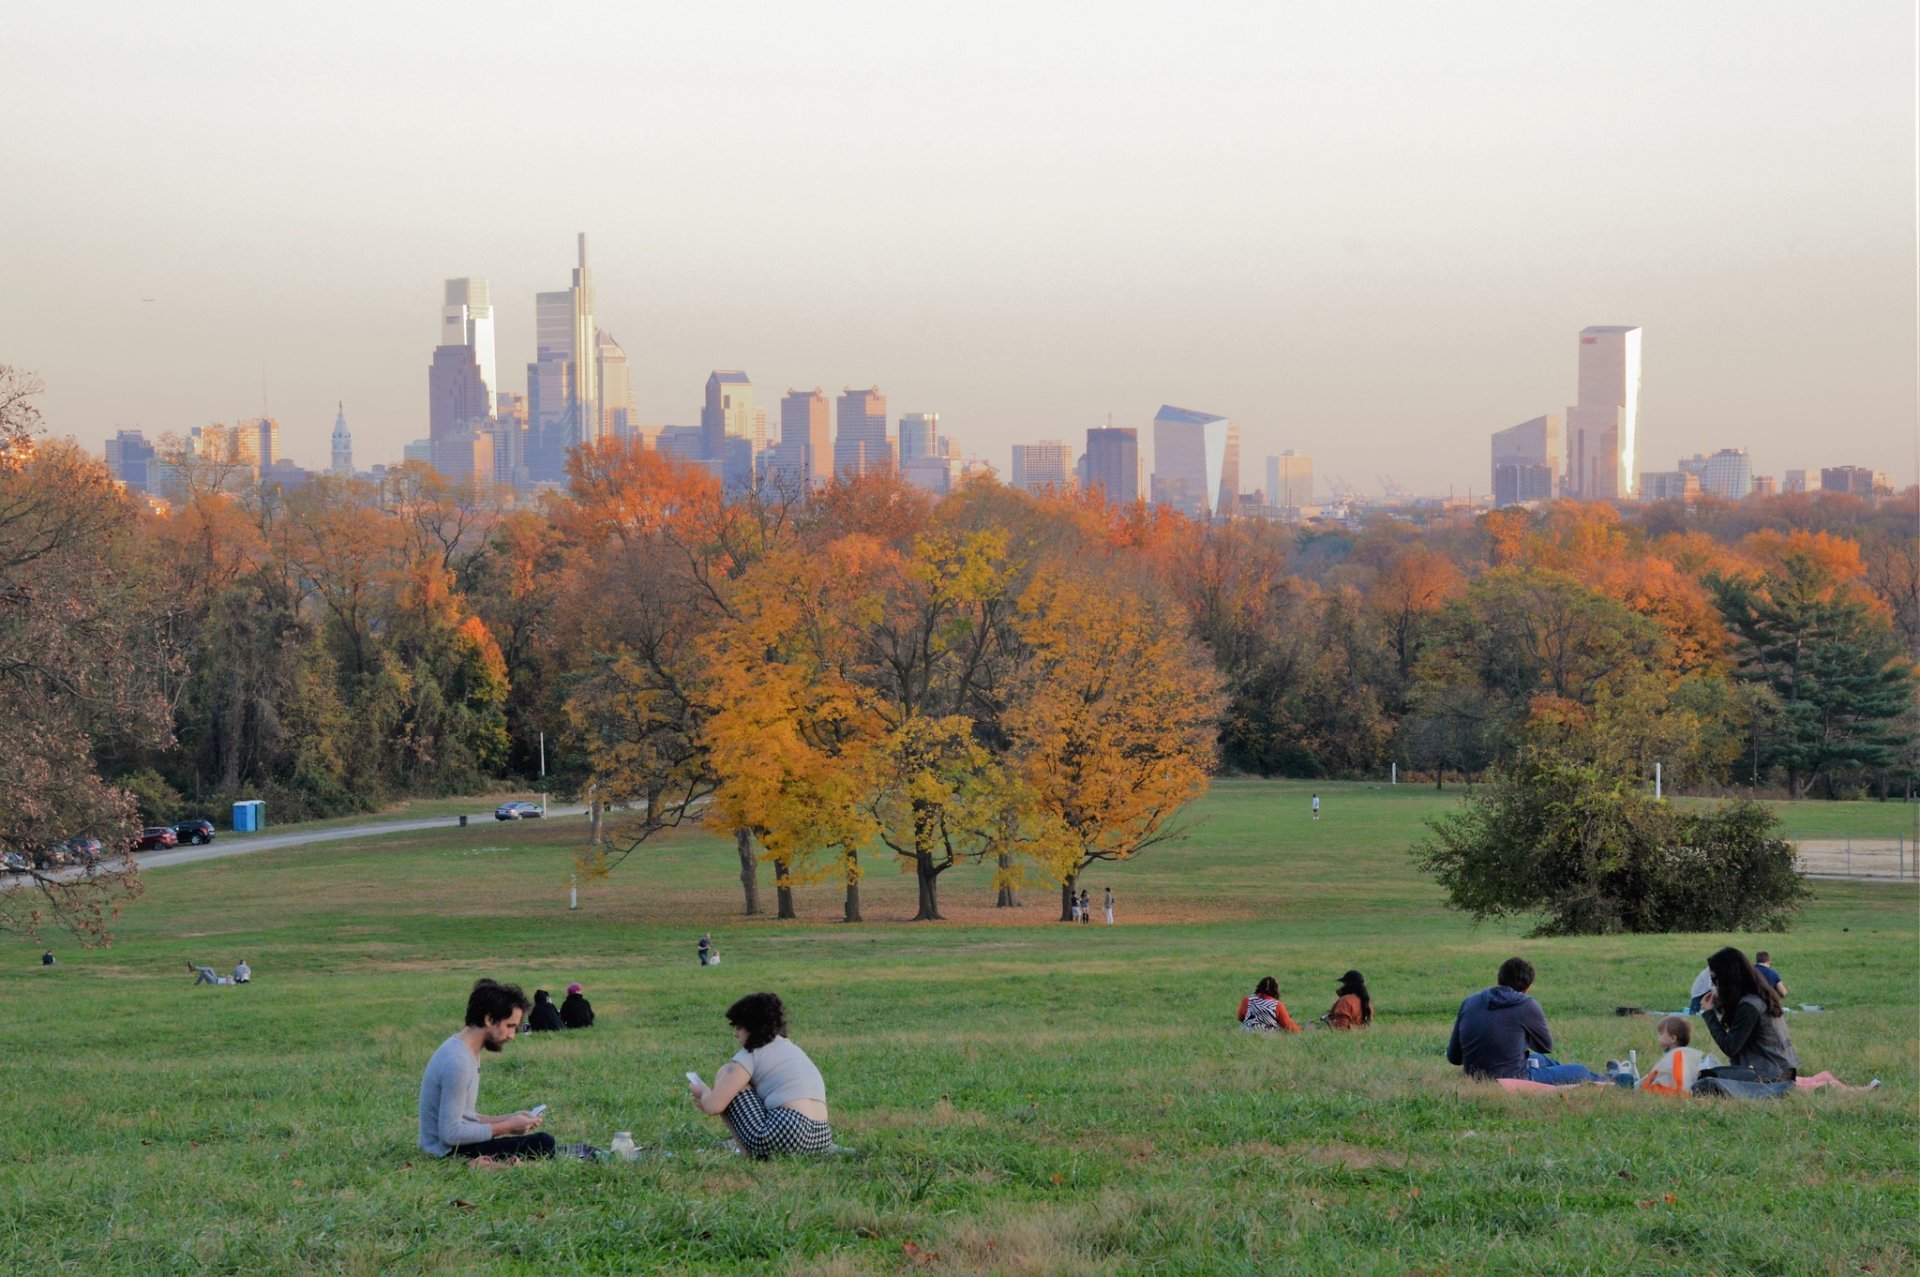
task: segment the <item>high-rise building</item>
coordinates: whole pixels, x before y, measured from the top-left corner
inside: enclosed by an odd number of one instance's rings
[[[1223,455],[1221,476],[1214,506],[1214,514],[1231,517],[1240,514],[1240,438],[1238,424],[1230,420],[1227,424],[1226,441]]]
[[[637,433],[638,423],[632,394],[630,361],[624,350],[607,330],[596,330],[597,381],[600,395],[600,426],[597,433],[600,438],[631,438]]]
[[[664,425],[655,438],[655,447],[661,453],[678,461],[689,463],[700,463],[703,459],[703,432],[701,427],[686,425]]]
[[[149,492],[150,466],[156,455],[156,450],[144,437],[143,431],[121,429],[114,438],[106,440],[104,450],[105,463],[113,477],[131,491]]]
[[[530,481],[526,471],[526,445],[528,430],[527,396],[503,391],[496,396],[493,449],[496,486],[522,488]]]
[[[224,456],[244,462],[251,468],[256,478],[280,456],[280,429],[277,419],[269,417],[241,418],[229,431],[229,446]]]
[[[1085,485],[1103,490],[1109,503],[1131,505],[1140,496],[1140,464],[1137,429],[1132,427],[1109,427],[1089,428],[1086,433],[1086,449],[1083,466]]]
[[[719,475],[728,486],[744,486],[752,481],[755,460],[764,447],[764,418],[755,410],[752,384],[746,374],[738,370],[717,370],[711,373],[706,385],[701,418],[703,460],[714,464]]]
[[[908,484],[937,495],[945,495],[952,491],[957,459],[951,455],[938,454],[922,456],[902,462],[900,466],[901,476]]]
[[[907,413],[900,418],[898,429],[899,460],[903,466],[912,460],[939,455],[938,437],[939,413]]]
[[[1237,435],[1228,419],[1207,413],[1163,405],[1154,418],[1154,472],[1152,482],[1152,500],[1198,518],[1208,518],[1221,510],[1220,494],[1229,491],[1226,466],[1229,436],[1234,434],[1237,454]],[[1237,488],[1237,465],[1230,481]]]
[[[1560,460],[1562,453],[1560,422],[1557,414],[1545,414],[1510,428],[1495,432],[1491,435],[1492,487],[1495,507],[1552,499],[1558,491]]]
[[[429,372],[429,439],[437,445],[442,441],[463,442],[476,432],[490,428],[491,410],[484,375],[472,348],[464,345],[442,345],[435,349]]]
[[[1266,504],[1284,513],[1291,510],[1296,516],[1299,509],[1314,505],[1313,457],[1287,450],[1266,459]]]
[[[343,402],[337,402],[337,413],[331,436],[331,473],[340,477],[351,477],[353,473],[352,446],[351,436],[345,419]]]
[[[1671,500],[1691,501],[1699,496],[1701,488],[1699,475],[1686,469],[1667,472],[1641,472],[1638,478],[1637,494],[1641,500],[1652,502]]]
[[[795,470],[807,488],[819,488],[831,479],[833,447],[829,405],[822,389],[816,388],[810,391],[790,389],[780,403],[780,432],[784,463]]]
[[[1073,470],[1073,458],[1070,446],[1065,441],[1045,440],[1037,443],[1013,445],[1010,486],[1029,492],[1066,491],[1070,486],[1069,478]]]
[[[1683,458],[1678,463],[1678,470],[1697,476],[1701,493],[1729,500],[1741,500],[1751,493],[1753,485],[1751,462],[1745,449],[1722,449],[1711,455],[1697,454],[1690,458]]]
[[[888,435],[886,399],[877,387],[861,390],[846,388],[837,401],[837,431],[834,446],[834,468],[836,475],[854,477],[885,472],[895,467],[896,461],[893,444]]]
[[[1578,402],[1567,409],[1566,426],[1568,452],[1567,495],[1583,500],[1626,500],[1633,495],[1637,449],[1637,428],[1641,382],[1641,329],[1637,326],[1593,326],[1582,330],[1579,337]]]
[[[1892,493],[1891,475],[1858,465],[1845,465],[1836,467],[1823,467],[1820,472],[1820,486],[1822,490],[1840,492],[1867,498]]]
[[[592,287],[586,260],[586,238],[583,232],[578,236],[578,261],[569,291],[536,294],[536,361],[528,367],[529,424],[526,466],[534,483],[558,483],[564,479],[566,455],[570,449],[599,436],[600,424],[597,347]]]
[[[1752,482],[1751,496],[1774,496],[1779,494],[1779,484],[1774,475],[1754,475]]]
[[[495,355],[494,317],[490,301],[490,288],[487,279],[462,278],[446,281],[442,314],[440,345],[465,346],[472,349],[486,387],[486,416],[493,416],[499,384]]]
[[[1821,474],[1820,470],[1790,469],[1785,472],[1782,488],[1783,493],[1804,493],[1821,490]]]

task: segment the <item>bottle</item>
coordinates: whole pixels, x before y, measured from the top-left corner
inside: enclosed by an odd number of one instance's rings
[[[627,1131],[617,1131],[613,1138],[610,1151],[618,1158],[629,1161],[638,1159],[638,1151],[634,1143],[631,1133]]]

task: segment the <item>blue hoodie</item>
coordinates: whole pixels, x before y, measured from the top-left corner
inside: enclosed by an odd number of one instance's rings
[[[1448,1062],[1461,1067],[1470,1078],[1528,1078],[1527,1051],[1552,1052],[1552,1038],[1539,1003],[1526,994],[1498,984],[1464,999],[1459,1009],[1447,1051]]]

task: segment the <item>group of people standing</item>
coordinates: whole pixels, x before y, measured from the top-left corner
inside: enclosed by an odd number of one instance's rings
[[[1069,891],[1068,896],[1070,917],[1072,922],[1090,924],[1093,916],[1093,908],[1088,890],[1083,887],[1076,896]],[[1112,888],[1109,886],[1104,889],[1104,918],[1107,925],[1114,925],[1115,896]]]
[[[720,1067],[711,1086],[690,1071],[688,1077],[690,1100],[701,1112],[723,1119],[739,1152],[761,1159],[776,1153],[813,1154],[831,1152],[834,1146],[823,1078],[806,1053],[788,1039],[786,1011],[777,994],[761,992],[738,999],[725,1013],[739,1050]],[[463,1027],[439,1046],[423,1074],[418,1104],[419,1148],[430,1156],[496,1160],[551,1157],[564,1150],[543,1130],[547,1104],[495,1117],[477,1112],[480,1061],[484,1054],[501,1052],[518,1034],[528,1013],[537,1010],[518,987],[483,978],[470,991]],[[563,1146],[567,1154],[591,1158],[601,1151],[584,1144]],[[577,984],[569,987],[569,1001],[580,992]]]
[[[1723,1084],[1771,1086],[1796,1080],[1800,1062],[1786,1027],[1778,980],[1772,981],[1738,948],[1724,947],[1707,959],[1708,986],[1695,1004],[1715,1045],[1727,1057],[1724,1064],[1691,1048],[1691,1025],[1685,1016],[1664,1017],[1656,1030],[1661,1059],[1639,1084],[1643,1089],[1694,1092],[1725,1088]],[[1496,984],[1462,1001],[1447,1049],[1447,1059],[1471,1078],[1528,1081],[1555,1086],[1614,1080],[1579,1063],[1562,1063],[1552,1058],[1553,1040],[1543,1009],[1531,995],[1535,970],[1524,958],[1512,957],[1500,966]]]
[[[1362,972],[1348,969],[1341,977],[1336,987],[1336,999],[1328,1012],[1304,1027],[1345,1029],[1366,1027],[1373,1022],[1372,1002]],[[1242,1028],[1252,1031],[1303,1032],[1303,1027],[1292,1019],[1280,997],[1277,979],[1269,975],[1259,981],[1253,994],[1241,1000],[1237,1018]]]

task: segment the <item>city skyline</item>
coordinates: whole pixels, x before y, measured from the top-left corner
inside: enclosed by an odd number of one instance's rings
[[[499,393],[524,393],[517,371],[538,360],[534,295],[554,289],[573,234],[595,236],[591,312],[601,332],[621,334],[637,420],[690,427],[709,371],[744,367],[763,387],[882,385],[894,410],[935,412],[967,451],[1005,467],[1011,447],[1107,424],[1136,428],[1150,469],[1151,414],[1162,403],[1205,403],[1237,423],[1248,463],[1290,448],[1315,456],[1319,473],[1368,486],[1386,452],[1396,481],[1426,493],[1484,491],[1487,435],[1575,401],[1567,333],[1627,321],[1648,335],[1634,470],[1738,445],[1761,474],[1848,460],[1913,481],[1913,129],[1906,18],[1867,4],[1833,6],[1811,27],[1783,5],[1626,5],[1592,16],[1546,10],[1275,13],[1233,5],[1171,25],[1123,12],[1091,28],[1063,7],[904,18],[876,5],[827,21],[769,6],[729,29],[725,57],[711,51],[722,17],[582,8],[595,41],[563,41],[531,15],[457,13],[471,37],[448,49],[443,6],[392,14],[377,45],[332,16],[168,15],[127,6],[102,24],[57,9],[19,14],[20,73],[6,89],[22,151],[0,211],[0,236],[34,248],[9,264],[0,309],[0,358],[41,376],[48,426],[96,451],[122,427],[155,437],[247,412],[280,419],[288,454],[321,469],[342,400],[362,463],[394,458],[428,430],[420,382],[446,280],[490,280]],[[1139,83],[1195,72],[1219,87],[1209,95],[1140,95]],[[482,127],[449,121],[435,91],[465,83]],[[918,90],[881,114],[868,96],[907,84]],[[595,127],[555,132],[547,123],[578,106]],[[892,193],[937,190],[901,217]],[[718,156],[740,181],[703,180]]]

